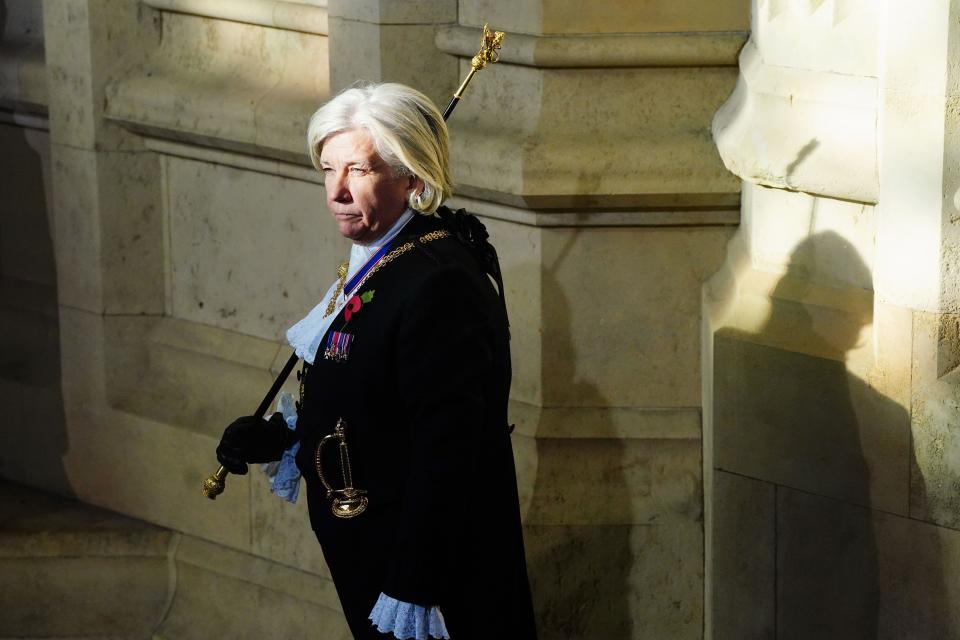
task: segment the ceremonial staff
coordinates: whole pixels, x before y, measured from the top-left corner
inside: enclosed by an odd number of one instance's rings
[[[475,74],[489,64],[497,62],[499,58],[499,54],[505,34],[498,31],[491,31],[485,23],[482,34],[481,47],[477,54],[472,58],[470,71],[454,94],[443,113],[443,119],[447,120],[459,102],[465,90]],[[299,358],[294,351],[284,366],[253,415],[262,417],[272,403],[284,382],[298,362]],[[203,494],[212,500],[224,491],[228,471],[221,465],[218,470],[203,482]]]

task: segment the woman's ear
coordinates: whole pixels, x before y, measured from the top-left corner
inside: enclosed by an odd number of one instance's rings
[[[425,184],[423,180],[418,177],[414,175],[408,175],[408,190],[412,190],[416,193],[420,193],[423,189]]]

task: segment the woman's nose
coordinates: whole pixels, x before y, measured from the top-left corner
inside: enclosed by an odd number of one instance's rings
[[[331,200],[342,203],[353,201],[350,192],[346,173],[336,172],[329,177],[327,187]]]

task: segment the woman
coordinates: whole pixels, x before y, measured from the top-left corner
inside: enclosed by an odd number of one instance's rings
[[[328,205],[341,234],[353,241],[349,263],[318,306],[287,332],[288,340],[305,362],[294,432],[288,430],[279,412],[268,421],[255,417],[241,418],[228,427],[218,448],[218,460],[232,473],[246,473],[246,463],[295,458],[306,483],[311,523],[322,549],[355,638],[411,637],[490,638],[534,638],[535,632],[523,549],[515,474],[507,420],[507,404],[511,375],[507,321],[504,301],[487,274],[499,282],[499,267],[481,224],[471,217],[439,206],[451,192],[447,128],[440,113],[426,96],[400,84],[383,84],[345,90],[313,114],[307,133],[313,163],[324,176]]]

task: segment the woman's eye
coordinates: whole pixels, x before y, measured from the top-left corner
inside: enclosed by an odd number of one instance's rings
[[[362,175],[366,174],[366,169],[363,167],[351,167],[349,172],[353,175]]]

